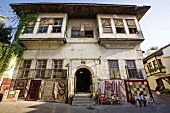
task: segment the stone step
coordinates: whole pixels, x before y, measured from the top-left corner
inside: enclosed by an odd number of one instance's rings
[[[83,93],[85,94],[81,93],[78,93],[74,95],[77,97],[91,97],[91,93]]]
[[[94,105],[95,103],[96,102],[91,99],[91,93],[79,93],[75,94],[75,99],[76,100],[72,101],[72,105],[75,106],[81,106]]]
[[[80,100],[78,101],[83,100],[81,101],[89,100],[93,100],[89,97],[75,97],[75,100]]]
[[[86,101],[88,100],[84,101],[80,101],[76,100],[77,101],[73,101],[72,104],[74,106],[79,106],[90,105],[94,105],[95,103],[95,101],[90,100]]]

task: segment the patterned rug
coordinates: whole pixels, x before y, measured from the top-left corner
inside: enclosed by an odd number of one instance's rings
[[[5,90],[3,96],[2,101],[17,101],[20,90]]]
[[[57,100],[62,101],[64,101],[62,102],[66,101],[67,91],[67,80],[61,80],[57,82],[55,82],[54,95]]]
[[[45,80],[44,83],[43,91],[42,95],[42,99],[45,100],[54,100],[54,95],[53,97],[54,89],[54,80]]]
[[[30,87],[27,95],[26,100],[37,100],[38,98],[39,91],[41,83],[41,80],[31,80]]]
[[[137,95],[141,92],[145,95],[143,96],[147,96],[153,98],[149,85],[147,81],[148,80],[125,80],[126,93],[128,96],[127,95],[127,99],[130,103],[131,94],[136,95]]]
[[[20,92],[18,98],[24,98],[25,90],[27,84],[27,80],[25,79],[16,79],[15,81],[14,90],[20,90]]]

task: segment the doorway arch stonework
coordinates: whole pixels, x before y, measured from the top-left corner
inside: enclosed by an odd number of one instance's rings
[[[72,83],[72,88],[70,88],[74,90],[72,92],[74,95],[75,91],[75,79],[76,73],[79,69],[84,68],[90,71],[92,79],[92,86],[93,84],[92,89],[92,93],[96,92],[95,91],[95,85],[94,85],[96,80],[94,79],[95,77],[94,72],[91,68],[91,67],[85,65],[81,65],[79,66],[72,71],[72,78],[74,78],[73,83],[72,81],[73,85]]]

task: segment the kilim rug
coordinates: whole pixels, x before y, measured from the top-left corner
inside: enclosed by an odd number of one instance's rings
[[[66,101],[67,91],[67,80],[62,80],[55,82],[54,94],[56,95],[54,95],[56,99],[63,102]]]
[[[20,90],[5,90],[3,96],[2,101],[17,101]]]
[[[45,79],[43,88],[42,99],[45,100],[54,100],[54,80],[46,80]]]
[[[149,85],[147,81],[148,80],[125,80],[125,84],[127,97],[128,102],[130,102],[131,94],[136,95],[137,95],[141,92],[145,95],[143,96],[147,96],[153,98]]]
[[[20,90],[20,92],[18,98],[24,98],[25,90],[27,84],[27,80],[25,79],[16,79],[15,81],[14,90]]]
[[[38,99],[38,95],[41,83],[41,80],[31,80],[30,87],[27,95],[26,100],[37,100]]]

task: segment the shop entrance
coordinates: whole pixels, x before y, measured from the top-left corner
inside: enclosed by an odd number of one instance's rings
[[[92,88],[91,87],[92,83],[91,85],[92,82],[91,73],[88,69],[84,68],[81,68],[76,71],[75,80],[75,86],[76,92],[91,92]]]

